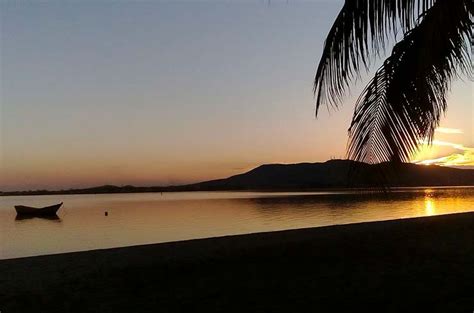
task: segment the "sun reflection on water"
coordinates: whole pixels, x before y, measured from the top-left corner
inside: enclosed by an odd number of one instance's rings
[[[425,197],[424,201],[425,209],[425,215],[427,216],[431,216],[436,214],[436,209],[435,202],[432,196],[432,191],[431,189],[427,189],[426,191],[425,189]]]
[[[280,230],[418,217],[474,211],[474,187],[432,188],[420,188],[395,190],[389,195],[355,192],[294,193],[198,192],[163,194],[155,193],[141,194],[65,195],[60,197],[66,205],[59,213],[60,220],[53,221],[36,218],[18,221],[13,207],[20,203],[32,206],[53,203],[57,200],[58,195],[44,196],[20,196],[4,197],[0,201],[0,259],[136,245]],[[103,216],[105,208],[110,213],[108,217]]]

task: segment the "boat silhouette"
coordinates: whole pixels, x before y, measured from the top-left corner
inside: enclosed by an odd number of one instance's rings
[[[17,213],[17,216],[47,217],[47,216],[52,217],[57,216],[56,214],[59,209],[62,205],[62,201],[61,203],[53,205],[40,208],[20,205],[15,206],[15,209]]]

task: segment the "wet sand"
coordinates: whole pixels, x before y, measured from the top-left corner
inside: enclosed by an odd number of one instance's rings
[[[20,312],[348,312],[362,311],[397,312],[472,312],[474,308],[474,212],[432,217],[387,221],[234,236],[112,249],[89,251],[0,261],[0,309],[1,313]]]

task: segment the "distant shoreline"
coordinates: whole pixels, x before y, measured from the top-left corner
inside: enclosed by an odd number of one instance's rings
[[[88,188],[81,188],[62,190],[36,190],[0,192],[0,196],[31,195],[99,194],[133,193],[168,192],[199,191],[305,191],[348,190],[369,189],[373,190],[387,188],[436,186],[443,187],[466,186],[474,186],[474,169],[460,169],[435,166],[418,165],[409,163],[384,163],[371,165],[347,160],[332,160],[322,163],[276,164],[262,165],[245,173],[236,175],[223,179],[218,179],[191,184],[171,186],[150,186],[140,187],[129,185],[122,186],[106,185]]]
[[[289,192],[340,192],[351,191],[358,192],[356,191],[365,192],[381,192],[385,191],[377,187],[367,188],[360,187],[356,188],[345,187],[347,188],[329,188],[311,188],[303,189],[305,188],[283,189],[234,189],[212,190],[162,190],[130,191],[120,190],[108,192],[99,192],[87,191],[83,192],[74,189],[70,190],[46,191],[28,191],[0,192],[0,197],[21,196],[61,195],[83,195],[118,194],[132,194],[155,193],[170,193],[193,192],[266,192],[270,193]],[[426,188],[441,189],[464,188],[474,188],[474,185],[433,185],[429,186],[421,185],[419,186],[391,186],[388,190],[405,190]],[[151,187],[133,187],[139,189],[148,189]],[[117,186],[113,186],[119,189],[124,187]]]
[[[14,259],[0,260],[0,302],[5,312],[83,312],[98,308],[102,312],[150,312],[158,310],[169,312],[306,312],[317,307],[324,312],[344,311],[359,311],[382,306],[386,312],[405,312],[415,308],[430,312],[462,312],[472,310],[474,283],[474,212],[427,217],[322,227],[193,240]]]

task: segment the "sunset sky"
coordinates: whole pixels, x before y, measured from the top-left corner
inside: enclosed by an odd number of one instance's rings
[[[33,3],[2,1],[0,5],[1,35],[0,190],[50,189],[111,184],[158,185],[179,184],[228,176],[248,170],[263,163],[319,162],[334,157],[343,158],[355,99],[364,85],[365,79],[354,86],[341,109],[335,112],[324,110],[315,120],[312,84],[325,36],[344,1],[253,1],[96,1],[63,3],[55,1]],[[472,82],[455,81],[449,99],[449,110],[438,131],[432,147],[427,147],[412,160],[426,164],[474,166],[474,111]]]

